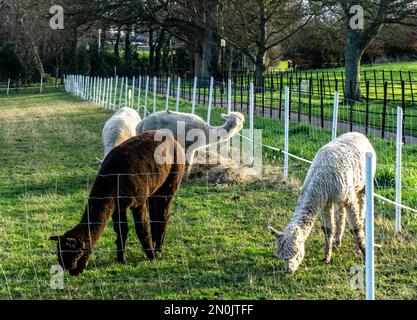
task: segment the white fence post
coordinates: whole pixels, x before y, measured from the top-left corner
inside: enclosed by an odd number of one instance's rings
[[[80,96],[82,100],[84,97],[84,79],[82,75],[80,77]]]
[[[132,83],[132,88],[131,103],[130,107],[133,108],[134,108],[135,92],[135,84],[136,80],[135,76],[133,76]]]
[[[111,110],[112,107],[112,102],[113,86],[113,77],[110,78],[109,94],[108,105]]]
[[[104,78],[103,81],[103,89],[102,106],[104,107],[106,106],[107,92],[108,83],[107,82],[107,78]]]
[[[227,106],[227,113],[229,114],[231,112],[232,98],[232,83],[230,79],[228,79],[228,86],[227,93],[228,91]]]
[[[43,92],[43,74],[41,74],[40,90],[41,95]]]
[[[110,92],[112,91],[111,88],[110,84],[111,82],[111,78],[107,78],[106,95],[105,107],[108,108],[110,108],[110,103],[109,105],[110,99]]]
[[[402,184],[401,180],[402,170],[402,152],[403,138],[402,134],[403,130],[403,112],[402,108],[398,106],[397,109],[397,122],[396,145],[396,198],[396,203],[401,204],[402,202]],[[396,232],[401,232],[401,207],[396,205],[396,211],[395,228]]]
[[[98,101],[99,97],[99,86],[100,78],[98,77],[96,77],[95,95],[95,103],[98,103],[99,99]]]
[[[129,105],[129,97],[128,93],[129,89],[129,79],[126,75],[125,82],[125,102],[123,106],[126,107],[130,106]]]
[[[179,112],[179,102],[180,98],[181,84],[181,78],[179,77],[177,77],[177,86],[176,103],[176,112]]]
[[[90,90],[90,77],[88,76],[86,76],[86,81],[85,96],[86,100],[90,99],[89,98]]]
[[[85,97],[85,77],[83,76],[81,76],[81,97],[84,101]]]
[[[98,95],[98,104],[101,105],[102,103],[102,90],[103,82],[103,78],[100,77],[99,80]]]
[[[95,88],[95,98],[94,102],[97,103],[98,101],[98,97],[99,81],[99,77],[96,77]]]
[[[165,110],[168,111],[169,109],[169,103],[170,89],[170,85],[171,79],[169,76],[167,79],[167,84],[166,99],[166,106]]]
[[[98,78],[96,77],[94,77],[93,90],[93,102],[96,103],[97,95],[97,86],[98,80],[97,82]]]
[[[106,107],[107,94],[108,84],[108,80],[107,78],[103,78],[103,84],[102,95],[103,93],[102,102],[102,106],[105,107]]]
[[[114,95],[114,99],[112,108],[116,109],[116,102],[117,96],[118,80],[118,76],[116,76],[115,79]]]
[[[253,163],[254,155],[254,140],[253,142],[254,136],[254,118],[253,120],[254,114],[254,85],[252,81],[250,83],[250,98],[249,111],[250,129],[250,133],[249,140],[250,138],[249,161],[251,165]]]
[[[196,96],[197,84],[197,82],[198,80],[196,76],[194,78],[193,92],[192,97],[192,114],[195,114]]]
[[[157,79],[158,78],[154,77],[153,86],[153,113],[157,112],[156,111],[156,103],[157,87]]]
[[[102,103],[102,92],[103,82],[103,78],[100,77],[99,79],[98,94],[98,104],[101,105]]]
[[[137,106],[137,110],[138,114],[140,112],[140,108],[141,94],[142,77],[143,76],[139,76],[138,89],[138,94],[137,98],[138,97]]]
[[[7,95],[9,95],[10,89],[10,80],[11,82],[10,78],[8,78],[7,93]]]
[[[90,77],[88,76],[86,76],[86,100],[89,100],[90,88]]]
[[[144,105],[144,118],[146,118],[147,114],[147,107],[148,99],[149,83],[150,79],[148,75],[146,78],[145,93],[145,95],[144,100],[145,98]]]
[[[214,80],[212,76],[210,79],[209,95],[208,102],[208,108],[207,123],[210,124],[211,118],[211,110],[212,102],[213,88],[213,84]]]
[[[366,211],[365,228],[366,244],[365,261],[366,269],[365,273],[366,279],[365,283],[366,297],[367,300],[375,300],[374,261],[374,191],[373,162],[373,155],[367,152],[366,157]]]
[[[123,94],[123,87],[125,78],[123,76],[121,79],[121,83],[119,97],[118,109],[122,108],[121,107],[121,103]]]
[[[334,96],[334,105],[333,112],[332,131],[332,141],[336,139],[337,137],[338,118],[339,97],[339,93],[336,91],[335,91]]]
[[[290,98],[289,93],[289,89],[286,85],[285,90],[285,102],[284,123],[284,152],[285,150],[284,157],[284,180],[288,180],[288,164],[289,156],[288,158],[289,142],[289,104]]]

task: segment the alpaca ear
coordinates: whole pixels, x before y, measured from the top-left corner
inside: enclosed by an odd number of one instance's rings
[[[50,236],[49,240],[54,241],[59,241],[59,236]]]
[[[278,237],[282,237],[283,235],[283,233],[278,231],[274,228],[272,226],[268,226],[268,228],[271,232],[273,236],[274,234],[278,239]]]
[[[230,117],[226,114],[221,114],[221,117],[225,120],[226,120]]]

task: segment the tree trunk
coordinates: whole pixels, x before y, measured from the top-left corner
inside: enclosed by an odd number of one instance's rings
[[[266,24],[265,7],[264,0],[258,0],[258,14],[259,26],[257,46],[257,50],[255,62],[255,85],[260,88],[263,87],[263,75],[265,70],[264,59],[266,51]]]
[[[125,31],[126,32],[125,39],[125,61],[128,62],[130,61],[131,55],[131,48],[130,31],[131,30],[130,26],[128,26]]]
[[[149,71],[152,75],[154,68],[154,56],[155,48],[153,38],[153,31],[151,28],[149,31]]]
[[[121,29],[120,25],[117,30],[116,40],[114,48],[114,53],[117,58],[121,57],[120,56],[119,48],[120,46]]]
[[[213,74],[215,70],[214,57],[213,52],[215,48],[215,46],[214,33],[210,31],[206,31],[204,35],[204,36],[202,44],[202,58],[201,77],[206,79],[210,78]]]
[[[159,33],[158,39],[156,44],[155,53],[155,62],[154,69],[155,73],[159,73],[161,69],[161,61],[162,49],[165,42],[165,31],[161,30]]]
[[[228,79],[232,79],[232,75],[233,61],[233,48],[230,48],[229,53],[229,57],[228,74]]]
[[[265,53],[259,52],[258,51],[255,62],[255,86],[259,88],[263,87],[263,75],[265,71],[264,61],[264,57]]]
[[[345,98],[355,100],[361,100],[360,79],[360,64],[364,49],[361,48],[360,38],[358,31],[352,29],[348,26],[346,33],[346,37],[344,54],[345,58]]]
[[[194,73],[198,78],[202,78],[202,56],[201,51],[199,47],[199,45],[195,45],[194,52]]]
[[[163,48],[162,61],[162,70],[169,73],[169,57],[170,45],[170,41],[169,37],[167,37],[164,44]]]

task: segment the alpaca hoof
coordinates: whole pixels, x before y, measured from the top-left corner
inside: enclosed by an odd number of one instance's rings
[[[151,261],[155,259],[156,255],[155,257],[155,251],[153,250],[149,250],[151,251],[147,251],[146,254],[147,258]]]
[[[323,263],[328,264],[330,263],[330,259],[324,258],[322,261]]]
[[[156,255],[157,254],[161,254],[163,250],[163,247],[161,246],[159,247],[155,247],[154,251]]]
[[[118,264],[126,264],[126,260],[123,256],[123,258],[117,258],[116,261]]]

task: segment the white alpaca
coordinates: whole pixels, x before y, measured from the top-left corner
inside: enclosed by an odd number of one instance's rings
[[[305,179],[297,204],[295,213],[282,234],[273,228],[268,227],[277,238],[277,248],[276,257],[284,260],[284,268],[287,272],[294,273],[304,258],[304,244],[310,233],[318,213],[322,211],[322,226],[325,236],[325,253],[324,260],[327,264],[331,259],[333,239],[336,246],[340,245],[345,226],[346,212],[350,229],[355,239],[356,245],[364,256],[365,252],[365,242],[363,229],[365,205],[365,155],[369,152],[373,154],[375,162],[373,168],[376,168],[376,156],[374,148],[369,141],[363,134],[353,132],[344,134],[332,142],[324,146],[318,151]]]
[[[104,148],[104,159],[111,150],[125,141],[135,136],[136,136],[136,127],[141,120],[141,118],[137,112],[133,109],[128,107],[123,107],[116,112],[105,124],[102,132],[102,136]],[[103,162],[101,160],[97,159],[99,162]]]
[[[154,130],[168,129],[173,133],[174,137],[181,146],[186,150],[187,158],[187,162],[189,166],[188,170],[190,170],[194,156],[197,150],[226,141],[232,137],[242,129],[245,121],[243,114],[236,112],[232,112],[228,114],[221,114],[225,122],[222,126],[211,126],[200,117],[192,114],[167,111],[161,111],[153,114],[140,122],[136,129],[137,134],[143,133],[147,131]]]

